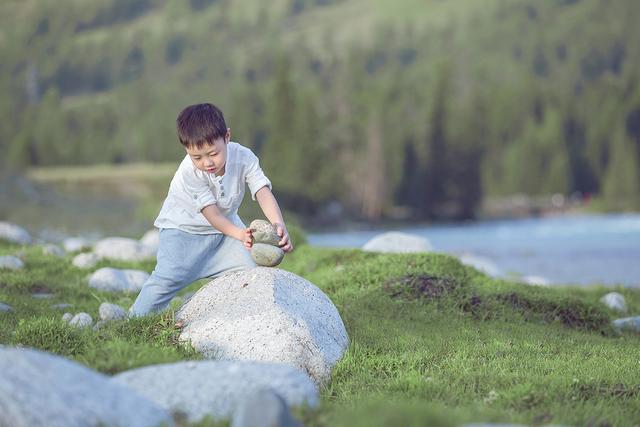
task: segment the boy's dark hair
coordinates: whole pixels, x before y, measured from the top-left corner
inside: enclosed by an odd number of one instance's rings
[[[223,114],[221,110],[215,106],[209,103],[191,105],[183,109],[178,116],[176,123],[179,141],[184,147],[196,147],[200,149],[206,144],[213,144],[216,139],[220,138],[224,138],[227,132],[227,128]]]

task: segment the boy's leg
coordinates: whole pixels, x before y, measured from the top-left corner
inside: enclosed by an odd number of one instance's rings
[[[130,309],[130,313],[135,316],[141,316],[153,311],[160,311],[165,308],[178,291],[201,277],[200,271],[212,253],[212,249],[221,240],[220,235],[199,235],[187,233],[176,229],[163,229],[160,233],[160,242],[157,257],[157,264],[153,272],[144,285],[133,305]]]
[[[249,250],[239,240],[226,236],[222,236],[221,241],[215,250],[215,254],[208,259],[203,269],[200,273],[200,278],[214,278],[226,273],[243,270],[256,267],[256,264],[252,258]]]

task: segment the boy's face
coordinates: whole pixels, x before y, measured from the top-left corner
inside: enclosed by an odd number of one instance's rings
[[[230,130],[228,129],[227,134],[222,138],[215,139],[213,144],[206,144],[200,149],[195,146],[191,146],[185,148],[193,163],[196,168],[204,172],[214,174],[219,176],[224,175],[227,156],[227,145],[230,139]]]

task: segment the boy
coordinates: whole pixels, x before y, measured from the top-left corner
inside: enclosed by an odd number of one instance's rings
[[[224,273],[256,266],[248,250],[252,245],[251,231],[244,224],[236,213],[245,193],[245,183],[249,186],[252,198],[258,202],[264,214],[275,227],[280,238],[279,246],[286,252],[290,252],[293,248],[278,204],[271,191],[271,184],[260,168],[258,158],[247,148],[230,141],[230,129],[226,125],[222,112],[212,104],[197,104],[186,107],[177,118],[178,137],[187,154],[179,166],[171,182],[167,197],[154,224],[160,231],[160,241],[155,269],[144,285],[130,310],[132,315],[137,316],[164,309],[179,290],[198,279],[218,276]]]

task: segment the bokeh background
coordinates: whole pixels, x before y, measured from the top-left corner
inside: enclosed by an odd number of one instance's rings
[[[0,4],[0,120],[0,217],[44,233],[109,233],[138,236],[152,225],[183,151],[176,138],[175,118],[184,105],[211,101],[224,111],[235,140],[257,152],[288,218],[307,229],[332,230],[374,224],[381,226],[545,216],[552,214],[631,212],[640,209],[640,20],[640,3],[634,0],[274,0],[266,2],[257,0],[3,0]],[[259,215],[250,203],[245,215]],[[640,248],[630,241],[623,252]],[[636,216],[630,230],[640,230]]]

